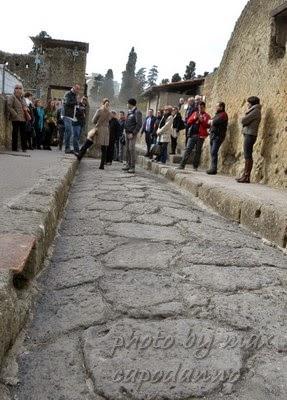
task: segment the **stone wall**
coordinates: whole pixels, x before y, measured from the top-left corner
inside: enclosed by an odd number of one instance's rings
[[[0,95],[0,150],[2,150],[6,149],[10,147],[11,139],[11,123],[7,118],[6,100],[4,96]]]
[[[36,77],[35,60],[35,56],[27,54],[16,54],[0,51],[0,63],[8,62],[8,69],[19,77],[23,80],[23,85],[26,90],[30,90],[36,87]]]
[[[284,0],[250,0],[237,22],[233,33],[224,54],[220,67],[214,75],[207,77],[203,93],[207,98],[207,107],[209,112],[213,112],[218,101],[226,101],[230,122],[227,138],[222,148],[219,168],[220,172],[233,175],[241,173],[244,162],[242,147],[243,141],[240,120],[246,109],[246,99],[252,95],[260,96],[263,106],[263,117],[254,153],[254,166],[252,177],[254,181],[268,184],[275,187],[287,187],[287,112],[286,108],[287,80],[287,56],[275,57],[272,48],[272,26],[271,11],[283,4]],[[209,143],[206,141],[203,159],[203,164],[207,166],[209,162]]]
[[[39,57],[40,63],[36,69],[36,56],[32,54],[13,54],[0,51],[0,64],[8,61],[8,66],[9,70],[19,76],[23,81],[24,90],[32,91],[37,97],[41,97],[44,101],[53,95],[53,90],[57,90],[57,95],[61,92],[62,96],[66,90],[70,88],[76,83],[80,84],[83,95],[85,90],[85,75],[87,51],[78,49],[76,58],[73,53],[75,45],[72,41],[70,49],[66,44],[61,46],[61,41],[54,41],[60,45],[47,46]],[[53,40],[51,39],[52,45]]]

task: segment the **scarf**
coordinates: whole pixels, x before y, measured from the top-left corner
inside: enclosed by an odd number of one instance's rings
[[[169,112],[168,114],[164,114],[164,115],[160,122],[159,128],[162,128],[166,123],[166,121],[171,114]]]

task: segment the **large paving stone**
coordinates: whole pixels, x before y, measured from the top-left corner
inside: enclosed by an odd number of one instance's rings
[[[162,214],[182,220],[193,222],[200,222],[200,217],[201,213],[196,210],[188,210],[178,209],[170,207],[164,207],[160,210]]]
[[[107,302],[112,305],[112,308],[123,314],[139,317],[168,316],[182,314],[184,310],[180,293],[174,281],[168,276],[164,276],[145,271],[128,271],[120,273],[115,273],[108,276],[103,276],[100,280],[99,286],[104,297]]]
[[[182,231],[181,232],[196,238],[199,241],[213,244],[218,242],[220,247],[221,244],[235,249],[238,248],[249,247],[257,250],[261,250],[266,249],[262,242],[248,232],[242,232],[240,228],[237,228],[237,230],[232,229],[231,231],[228,230],[217,221],[217,229],[213,225],[212,230],[210,224],[203,223],[199,216],[196,222],[191,222],[183,221],[178,224],[178,228]]]
[[[248,248],[234,248],[216,243],[197,242],[193,240],[189,244],[182,247],[182,254],[177,258],[175,258],[173,262],[175,266],[182,267],[189,266],[194,264],[226,266],[236,266],[250,268],[254,267],[269,266],[286,270],[287,266],[287,256],[275,249],[267,247],[265,251]]]
[[[103,273],[103,269],[101,264],[92,257],[84,257],[86,258],[73,259],[68,261],[58,262],[52,262],[51,264],[42,276],[41,275],[40,283],[44,283],[49,278],[50,287],[56,289],[60,289],[64,288],[73,287],[87,283],[95,282]]]
[[[88,218],[84,219],[73,219],[65,220],[62,222],[61,229],[61,233],[66,236],[77,236],[96,235],[100,235],[104,233],[104,224],[100,221],[98,220],[96,224],[95,222],[95,218]]]
[[[92,236],[86,236],[82,237],[72,236],[60,236],[58,239],[58,245],[55,250],[54,255],[54,260],[61,261],[69,260],[77,258],[83,258],[87,256],[93,256],[95,257],[101,254],[104,254],[112,250],[118,246],[126,242],[123,238],[118,238],[116,239],[106,235],[96,235]]]
[[[125,205],[126,204],[121,202],[115,201],[101,201],[95,200],[94,204],[89,204],[91,205],[87,206],[87,210],[102,210],[107,211],[122,210]]]
[[[153,225],[164,226],[171,226],[175,224],[177,220],[168,216],[166,216],[158,213],[156,214],[144,214],[140,216],[136,217],[136,221],[140,223]]]
[[[122,236],[122,237],[144,239],[149,239],[157,241],[176,242],[182,242],[185,240],[183,236],[181,236],[178,230],[174,227],[164,227],[132,223],[119,223],[117,224],[113,224],[107,228],[107,232],[113,235]]]
[[[146,321],[140,321],[124,320],[106,327],[101,330],[93,327],[87,330],[83,338],[84,352],[87,367],[92,377],[96,391],[106,398],[117,400],[129,399],[142,400],[167,400],[195,398],[200,398],[210,394],[215,394],[222,392],[226,388],[240,382],[242,369],[245,361],[248,357],[248,352],[244,347],[239,345],[233,348],[227,342],[230,333],[236,338],[241,339],[242,335],[208,322],[182,319],[184,320]]]
[[[132,215],[129,213],[122,211],[103,211],[99,214],[99,218],[101,221],[112,222],[131,222],[132,218]]]
[[[23,400],[53,400],[77,400],[82,399],[89,400],[93,400],[94,397],[89,389],[89,381],[83,364],[80,347],[76,339],[71,339],[66,337],[58,339],[55,343],[48,343],[40,345],[22,353],[19,357],[20,363],[19,377],[20,381],[18,385],[14,399]]]
[[[128,213],[139,214],[141,215],[146,213],[151,214],[156,213],[160,208],[159,206],[152,203],[151,204],[145,203],[131,203],[133,204],[129,204],[122,210]]]
[[[136,269],[141,269],[160,270],[169,268],[170,261],[176,252],[176,248],[172,245],[160,243],[153,243],[141,241],[135,241],[121,246],[120,246],[110,252],[102,258],[104,265],[109,268]]]
[[[183,275],[192,283],[197,287],[203,287],[215,291],[234,292],[242,290],[257,290],[269,286],[280,286],[287,278],[286,273],[277,269],[258,267],[251,268],[229,267],[222,267],[198,265],[194,265],[182,269]]]
[[[220,294],[212,296],[209,306],[209,314],[211,318],[215,318],[222,323],[241,329],[250,329],[255,327],[260,330],[274,334],[279,333],[283,328],[286,332],[286,327],[287,321],[286,312],[287,290],[279,287],[264,288],[260,291],[246,291],[241,293],[231,294],[227,296]]]
[[[125,192],[121,192],[117,193],[114,192],[106,194],[96,194],[96,198],[100,201],[113,201],[130,203],[135,202],[140,202],[144,201],[145,196],[145,192],[136,191],[135,193],[132,191],[126,190]]]
[[[95,324],[105,322],[113,316],[112,312],[107,306],[96,288],[96,284],[87,284],[74,288],[70,288],[54,291],[48,291],[40,298],[35,312],[35,316],[32,322],[31,327],[33,331],[32,338],[54,338],[70,331],[84,327],[88,327]]]

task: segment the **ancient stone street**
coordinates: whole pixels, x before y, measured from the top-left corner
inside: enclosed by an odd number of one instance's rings
[[[287,282],[287,257],[281,251],[263,244],[261,240],[237,225],[205,209],[188,194],[178,189],[163,178],[139,169],[135,176],[123,173],[119,163],[99,172],[97,160],[83,160],[72,188],[64,217],[57,236],[52,257],[37,282],[39,292],[31,320],[25,329],[23,343],[17,344],[18,384],[7,369],[5,379],[13,400],[120,400],[124,399],[143,400],[203,399],[212,400],[286,400],[287,386],[287,326],[286,322]]]

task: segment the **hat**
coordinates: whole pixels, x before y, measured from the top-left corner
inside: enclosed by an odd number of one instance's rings
[[[131,106],[136,106],[137,102],[136,99],[132,98],[128,100],[128,104],[133,105]]]

